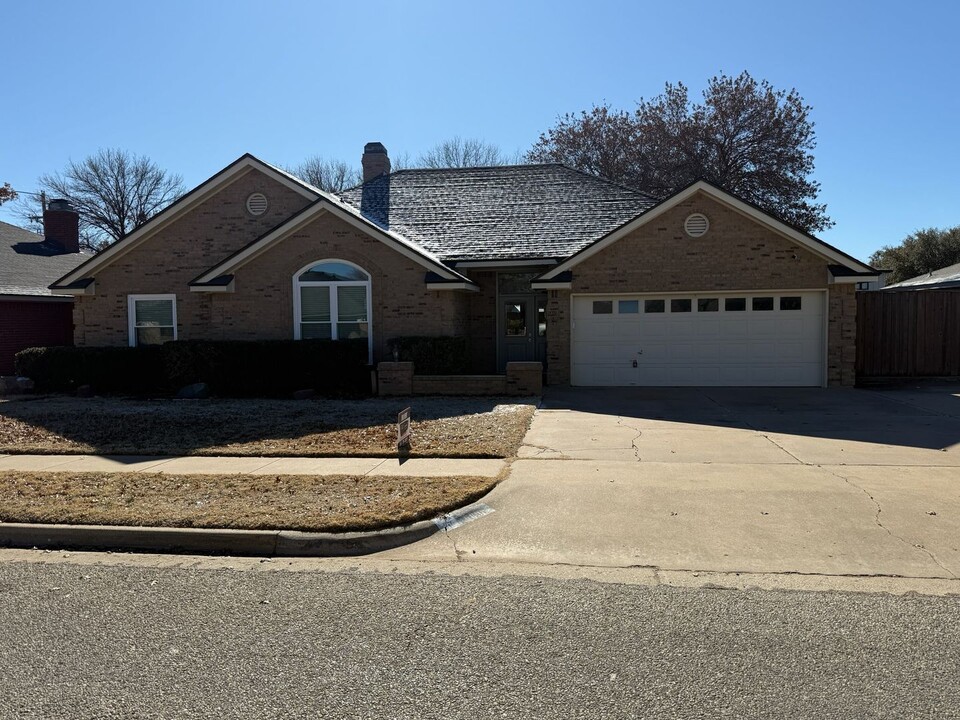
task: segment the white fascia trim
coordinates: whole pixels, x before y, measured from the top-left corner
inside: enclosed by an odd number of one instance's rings
[[[292,190],[311,200],[315,200],[320,196],[308,186],[293,179],[288,175],[251,156],[247,156],[239,160],[231,167],[198,186],[192,192],[196,194],[184,202],[171,205],[115,244],[110,246],[70,273],[58,280],[58,284],[69,284],[82,277],[89,276],[135,247],[155,233],[169,225],[226,186],[238,180],[253,170],[258,170]]]
[[[763,212],[704,182],[700,181],[671,197],[560,264],[543,275],[541,279],[549,279],[560,273],[570,269],[608,247],[630,233],[672,209],[698,192],[702,192],[719,202],[805,247],[818,256],[861,271],[871,272],[873,269],[825,246],[815,243],[808,237]]]
[[[531,288],[535,290],[550,290],[559,289],[568,290],[572,289],[572,282],[531,282]]]
[[[469,282],[464,276],[452,272],[438,261],[433,262],[406,244],[400,238],[385,232],[341,208],[327,197],[322,197],[318,203],[300,215],[290,224],[284,224],[220,265],[216,266],[196,279],[195,283],[202,284],[222,275],[231,273],[264,252],[276,242],[304,227],[326,211],[358,229],[380,240],[399,253],[447,279]]]
[[[7,302],[30,302],[53,303],[73,303],[73,298],[64,294],[58,295],[38,295],[10,293],[8,294],[0,294],[0,303]]]
[[[479,292],[479,287],[473,283],[465,282],[454,282],[432,283],[428,282],[426,285],[428,290],[444,291],[447,290],[455,290],[475,292]]]
[[[875,282],[879,281],[880,277],[878,274],[873,276],[841,276],[832,278],[832,284],[853,284],[861,282]]]
[[[55,291],[58,294],[73,296],[95,295],[95,287],[96,283],[93,282],[84,288],[69,288],[57,287]]]
[[[231,293],[235,292],[235,284],[233,279],[226,285],[220,285],[214,286],[210,285],[202,286],[190,285],[190,292],[205,293]]]
[[[456,268],[487,268],[491,269],[521,267],[549,266],[556,265],[558,261],[554,259],[538,259],[536,260],[499,260],[477,261],[465,261],[453,263]]]

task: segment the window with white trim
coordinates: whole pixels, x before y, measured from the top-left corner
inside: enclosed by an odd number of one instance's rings
[[[155,295],[128,295],[128,319],[129,345],[133,347],[140,346],[159,345],[177,338],[176,294],[157,294]]]
[[[295,339],[346,339],[371,338],[370,327],[371,287],[370,275],[358,266],[342,260],[324,260],[301,269],[294,277]]]

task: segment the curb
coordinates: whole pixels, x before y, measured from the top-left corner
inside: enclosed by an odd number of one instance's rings
[[[30,549],[114,550],[184,554],[208,554],[277,557],[338,557],[363,555],[395,548],[429,537],[442,529],[432,519],[378,531],[339,533],[317,533],[293,531],[274,531],[186,528],[14,523],[0,523],[0,547]]]

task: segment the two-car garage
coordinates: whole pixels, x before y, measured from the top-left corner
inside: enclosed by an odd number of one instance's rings
[[[759,292],[682,294],[642,294],[572,295],[572,384],[583,386],[819,386],[825,384],[824,364],[826,332],[825,291],[780,290]]]

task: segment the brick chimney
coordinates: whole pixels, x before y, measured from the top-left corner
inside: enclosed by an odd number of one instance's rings
[[[68,253],[79,253],[79,215],[67,199],[54,199],[49,202],[43,213],[44,236],[46,241],[51,241],[57,243]]]
[[[363,172],[363,181],[366,182],[382,175],[389,174],[391,166],[387,151],[381,142],[369,142],[364,147],[364,152],[361,161]]]

